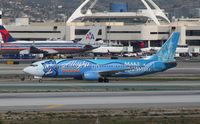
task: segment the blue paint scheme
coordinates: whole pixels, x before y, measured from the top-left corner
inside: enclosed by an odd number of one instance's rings
[[[100,78],[115,77],[132,77],[145,75],[164,71],[170,68],[172,68],[176,66],[176,62],[174,58],[175,53],[179,39],[180,33],[176,32],[174,32],[170,38],[156,54],[147,59],[140,59],[136,60],[132,59],[132,60],[127,59],[127,60],[123,59],[119,60],[101,59],[81,59],[73,60],[75,59],[70,60],[66,59],[46,60],[41,61],[37,62],[32,65],[34,67],[35,65],[38,73],[33,74],[28,70],[33,70],[31,66],[24,69],[24,72],[31,74],[35,76],[48,77],[72,77],[77,79],[94,80],[99,80]]]

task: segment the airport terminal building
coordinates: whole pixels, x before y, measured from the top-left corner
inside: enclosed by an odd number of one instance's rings
[[[96,2],[91,2],[91,0],[85,0],[75,11],[68,19],[66,23],[64,22],[56,23],[52,22],[36,23],[30,23],[28,18],[24,18],[16,19],[15,24],[7,24],[4,19],[4,23],[6,27],[14,37],[18,40],[47,40],[51,39],[53,40],[57,39],[72,40],[78,40],[82,38],[87,32],[87,31],[95,26],[99,26],[101,30],[99,31],[98,40],[102,40],[109,46],[118,46],[133,47],[137,44],[143,43],[143,47],[160,47],[168,38],[172,32],[177,31],[181,32],[181,37],[179,45],[184,47],[185,46],[189,46],[191,51],[200,53],[200,18],[191,19],[187,18],[175,19],[175,18],[170,21],[166,15],[165,11],[161,9],[151,0],[146,1],[142,0],[141,1],[147,9],[141,9],[136,12],[128,12],[127,3],[114,3],[110,5],[110,12],[97,12],[93,13],[92,10]],[[83,13],[82,8],[89,4],[91,5],[87,10],[87,11]]]

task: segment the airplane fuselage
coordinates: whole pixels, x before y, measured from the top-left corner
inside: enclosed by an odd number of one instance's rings
[[[89,30],[85,36],[79,41],[78,42],[74,41],[64,41],[60,40],[56,41],[16,41],[9,33],[2,24],[1,26],[0,24],[0,33],[2,42],[0,46],[0,52],[3,54],[46,54],[50,55],[55,54],[65,54],[78,53],[90,50],[97,48],[97,46],[94,47],[95,41],[96,41],[99,30],[99,27],[98,29],[96,28]]]
[[[87,60],[46,60],[35,63],[34,63],[32,67],[31,66],[27,68],[26,68],[25,72],[31,72],[28,70],[34,70],[36,71],[32,71],[32,75],[35,75],[41,77],[54,77],[52,78],[59,77],[70,77],[78,79],[95,80],[97,80],[102,77],[131,77],[144,75],[164,71],[168,69],[176,66],[176,62],[167,63],[159,62],[161,61],[140,60],[119,60],[99,59],[97,60],[93,59],[89,59]]]
[[[42,53],[41,51],[44,51],[52,50],[57,51],[57,53],[61,54],[78,53],[84,51],[86,51],[92,49],[92,46],[88,46],[83,44],[75,43],[71,43],[59,42],[61,43],[50,42],[42,43],[44,42],[29,43],[25,43],[18,42],[14,43],[1,43],[0,46],[0,52],[3,54],[19,54],[21,51],[26,50],[30,51],[32,46],[33,47],[34,47],[40,50],[42,50],[40,51],[39,51],[37,50],[34,51],[34,50],[29,53]]]

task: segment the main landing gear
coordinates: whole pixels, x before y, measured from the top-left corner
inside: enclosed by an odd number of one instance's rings
[[[109,83],[109,79],[105,78],[99,78],[98,82],[102,82]]]
[[[41,79],[39,79],[39,83],[43,83],[43,80]]]

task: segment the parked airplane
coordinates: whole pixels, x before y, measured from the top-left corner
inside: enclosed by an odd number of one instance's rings
[[[154,73],[159,72],[161,72],[174,67],[177,65],[176,61],[174,57],[179,39],[180,35],[180,33],[175,31],[162,47],[156,54],[147,59],[129,60],[121,60],[99,59],[87,59],[83,60],[79,59],[75,60],[60,59],[52,60],[45,60],[34,63],[28,67],[24,68],[25,69],[23,71],[27,74],[32,75],[39,78],[48,77],[56,78],[67,77],[72,77],[76,79],[91,80],[95,80],[101,82],[109,82],[108,77],[132,77],[145,75]]]
[[[64,54],[79,53],[85,51],[91,50],[97,48],[94,44],[89,44],[95,42],[98,34],[99,29],[98,28],[94,28],[89,31],[82,40],[78,42],[70,41],[16,41],[9,33],[4,27],[3,25],[0,25],[0,32],[4,43],[1,43],[0,48],[0,53],[5,54],[41,54],[39,53],[48,54]]]

